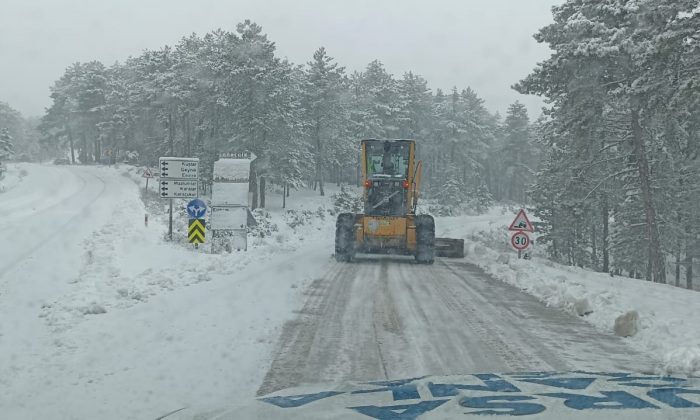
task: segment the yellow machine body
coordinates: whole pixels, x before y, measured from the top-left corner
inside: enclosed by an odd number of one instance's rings
[[[418,199],[421,163],[415,163],[415,140],[362,140],[361,145],[362,179],[364,188],[363,201],[365,209],[364,214],[355,214],[355,250],[365,253],[377,253],[414,254],[416,250],[415,206]],[[393,161],[394,169],[390,175],[383,172],[378,166],[382,163],[377,152],[378,146],[387,151]],[[374,199],[373,195],[380,194],[379,189],[383,190],[384,197],[389,197],[390,202],[377,206],[379,199]]]

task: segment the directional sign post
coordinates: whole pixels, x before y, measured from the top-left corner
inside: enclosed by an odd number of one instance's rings
[[[190,198],[197,196],[198,180],[188,180],[166,179],[161,178],[159,185],[159,194],[161,198]]]
[[[173,198],[195,198],[198,194],[198,180],[199,158],[159,157],[159,164],[160,173],[159,186],[159,197],[170,199],[169,222],[169,237],[172,241],[172,216]],[[203,232],[202,234],[202,243],[203,241]]]
[[[198,166],[199,160],[195,158],[179,158],[161,157],[159,160],[159,165],[161,173],[161,178],[184,179],[191,179],[196,180],[198,177]]]
[[[204,243],[205,239],[205,235],[206,229],[204,220],[198,219],[190,219],[188,227],[188,238],[189,242],[195,244],[195,246]]]

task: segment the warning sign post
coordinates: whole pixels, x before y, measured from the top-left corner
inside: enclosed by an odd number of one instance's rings
[[[531,242],[530,238],[527,232],[534,232],[534,228],[527,216],[524,209],[520,209],[515,218],[508,228],[509,231],[515,232],[511,238],[511,246],[518,251],[518,258],[521,258],[523,249],[524,251],[530,246]]]
[[[534,232],[534,228],[532,224],[529,220],[526,214],[524,209],[520,209],[516,217],[511,224],[508,229],[510,231],[519,231]]]

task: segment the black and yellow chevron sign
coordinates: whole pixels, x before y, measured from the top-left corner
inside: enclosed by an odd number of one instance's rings
[[[201,219],[190,219],[188,229],[188,238],[190,243],[199,244],[204,243],[205,239],[205,231],[206,233],[205,225],[205,221]]]

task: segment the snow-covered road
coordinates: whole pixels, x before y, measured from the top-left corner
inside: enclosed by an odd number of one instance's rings
[[[315,383],[336,383],[417,377],[425,375],[453,375],[483,372],[517,372],[591,370],[653,372],[652,362],[629,347],[617,337],[597,331],[589,324],[571,314],[545,306],[534,298],[507,284],[493,279],[476,266],[456,260],[439,259],[434,266],[415,265],[410,259],[381,258],[361,260],[352,264],[332,263],[328,272],[311,285],[306,303],[296,319],[287,323],[281,336],[275,359],[259,391],[264,394],[289,387]]]
[[[0,200],[0,227],[3,232],[10,233],[11,240],[3,241],[2,248],[3,257],[0,261],[0,278],[5,277],[11,269],[32,260],[41,249],[54,249],[58,243],[62,246],[79,243],[84,233],[91,228],[85,224],[99,222],[94,216],[106,209],[98,206],[108,200],[99,200],[109,193],[104,180],[99,174],[66,168],[35,165],[19,186],[3,194]]]
[[[58,379],[45,376],[50,370],[43,371],[46,366],[54,366],[58,359],[53,357],[62,350],[61,339],[47,332],[48,327],[41,315],[46,303],[69,292],[85,259],[84,241],[111,219],[113,208],[118,208],[124,193],[134,185],[124,178],[98,169],[29,165],[23,181],[12,189],[0,195],[0,229],[6,233],[6,240],[0,242],[0,359],[0,406],[7,407],[12,403],[20,406],[33,404],[25,398],[42,388],[34,381],[41,380],[52,383]]]
[[[0,340],[4,343],[21,343],[21,347],[0,353],[1,368],[13,367],[14,351],[24,354],[39,354],[46,345],[39,337],[44,322],[38,316],[44,303],[67,291],[82,264],[84,240],[110,219],[113,208],[118,207],[126,180],[111,176],[102,176],[99,170],[87,170],[37,165],[33,165],[22,184],[0,196],[0,230],[6,233],[6,240],[0,242],[0,321]]]

